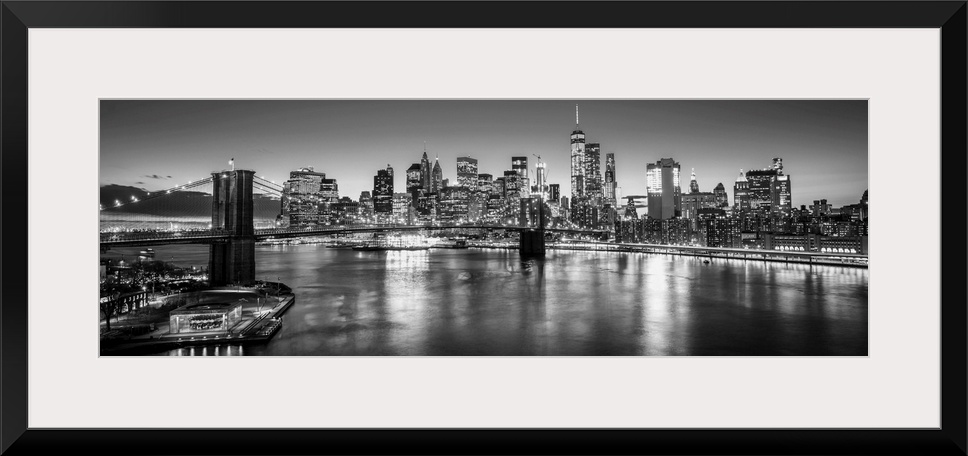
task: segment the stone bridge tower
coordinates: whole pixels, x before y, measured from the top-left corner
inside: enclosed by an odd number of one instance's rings
[[[230,284],[251,285],[255,280],[255,243],[253,217],[253,181],[255,170],[232,170],[213,173],[212,231],[216,233],[220,232],[229,235],[229,239],[211,244],[209,264],[209,278],[211,286],[222,286]]]

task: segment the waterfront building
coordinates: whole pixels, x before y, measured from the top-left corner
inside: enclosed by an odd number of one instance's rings
[[[219,331],[226,332],[242,320],[242,305],[240,301],[233,303],[206,303],[185,305],[169,312],[169,334],[176,334]]]
[[[867,236],[829,236],[811,233],[802,235],[762,233],[761,248],[768,250],[800,251],[828,253],[869,254]]]
[[[614,153],[606,153],[606,164],[604,176],[604,195],[605,203],[613,207],[616,207],[618,202],[618,196],[616,193],[617,183],[615,179],[615,171],[616,165]]]
[[[652,244],[677,245],[685,245],[690,244],[692,231],[689,226],[689,221],[681,218],[659,219],[648,217],[642,220],[643,226],[641,242]]]
[[[654,219],[665,220],[679,216],[681,209],[680,165],[671,158],[664,158],[654,163],[648,163],[646,179],[648,198],[648,216]]]

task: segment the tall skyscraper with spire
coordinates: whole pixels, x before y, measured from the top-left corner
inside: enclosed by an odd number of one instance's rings
[[[440,191],[443,186],[442,170],[439,164],[439,157],[436,157],[432,173],[430,187],[430,191],[439,195]]]
[[[581,226],[587,226],[589,215],[587,212],[588,206],[586,198],[586,156],[585,133],[580,129],[579,118],[579,111],[577,103],[576,106],[576,126],[570,137],[571,145],[571,219],[572,223]]]
[[[420,170],[421,184],[423,189],[427,192],[431,192],[431,169],[428,158],[426,148],[426,143],[424,143],[424,149],[420,164]]]
[[[740,172],[734,184],[734,198],[735,211],[740,214],[748,212],[751,206],[750,202],[749,187],[749,183],[745,176],[741,168]]]
[[[692,170],[690,184],[690,193],[698,193],[700,192],[695,172],[695,171],[694,167]]]
[[[580,130],[578,105],[576,103],[576,126],[570,137],[571,145],[571,193],[573,201],[585,195],[585,134]]]

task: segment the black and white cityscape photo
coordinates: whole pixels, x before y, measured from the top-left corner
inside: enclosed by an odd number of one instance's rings
[[[868,105],[866,100],[580,100],[100,100],[99,203],[99,330],[101,355],[242,356],[868,356]]]

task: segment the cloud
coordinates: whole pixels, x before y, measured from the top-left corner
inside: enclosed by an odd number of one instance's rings
[[[168,175],[167,178],[169,178],[169,179],[173,177],[170,175]]]
[[[146,175],[142,177],[145,177],[153,179],[162,179],[171,178],[170,174],[168,177],[167,175],[167,177],[155,174],[151,174],[153,175]]]
[[[134,183],[137,185],[143,185],[146,183],[139,181]]]

